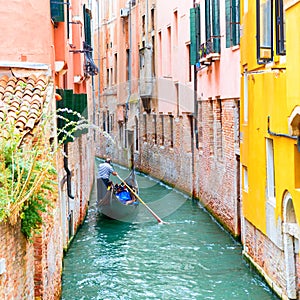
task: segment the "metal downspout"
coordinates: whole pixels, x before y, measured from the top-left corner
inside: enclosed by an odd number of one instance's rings
[[[71,179],[71,172],[68,167],[68,143],[64,144],[64,154],[65,152],[64,159],[64,168],[66,172],[67,176],[67,193],[69,198],[73,199],[76,198],[72,195],[71,190],[72,190]]]
[[[195,153],[195,148],[198,149],[198,112],[197,91],[197,73],[196,66],[195,64],[193,68],[194,70],[194,99],[194,105],[193,122],[191,119],[191,132],[192,144],[191,142],[192,147],[191,151],[192,153],[192,197],[195,198],[197,197],[196,184],[196,180]],[[193,0],[193,7],[196,7],[196,0]],[[196,143],[196,148],[195,146]]]
[[[126,124],[128,119],[129,102],[131,95],[131,82],[132,72],[131,68],[132,54],[132,48],[131,50],[132,44],[132,31],[131,8],[132,10],[131,4],[131,0],[129,2],[129,47],[128,66],[128,96],[126,102],[126,116],[125,114]]]
[[[98,67],[99,71],[98,78],[98,107],[97,105],[98,111],[97,109],[98,117],[98,121],[99,121],[100,107],[100,87],[101,87],[100,84],[100,0],[98,0],[97,3],[97,14],[98,24],[97,32],[98,30],[97,37],[97,51]],[[97,122],[98,123],[97,126],[100,126],[99,122]]]

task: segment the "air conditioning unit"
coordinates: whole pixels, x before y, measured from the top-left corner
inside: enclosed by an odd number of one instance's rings
[[[120,17],[124,17],[122,18],[127,17],[128,17],[129,13],[129,9],[127,8],[121,8],[120,11]]]

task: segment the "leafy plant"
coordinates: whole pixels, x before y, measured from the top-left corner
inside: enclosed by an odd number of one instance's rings
[[[55,166],[55,156],[61,144],[77,130],[88,126],[87,121],[79,114],[77,122],[70,122],[65,118],[66,126],[60,130],[63,132],[63,137],[58,144],[51,144],[48,133],[52,127],[53,116],[42,114],[39,125],[32,131],[26,131],[21,133],[17,131],[14,123],[0,122],[0,222],[8,222],[12,225],[16,224],[21,218],[21,230],[26,237],[31,240],[34,233],[39,232],[40,226],[43,220],[42,214],[50,211],[53,204],[57,197],[57,176]]]

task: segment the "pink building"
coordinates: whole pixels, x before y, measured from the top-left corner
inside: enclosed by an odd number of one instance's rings
[[[92,58],[91,41],[91,12],[85,1],[72,1],[72,6],[61,0],[36,2],[30,1],[13,1],[8,3],[1,0],[0,5],[5,8],[1,15],[0,32],[5,33],[0,36],[0,105],[1,124],[7,122],[15,122],[16,126],[15,130],[29,139],[40,129],[42,112],[55,115],[45,134],[55,147],[57,139],[62,141],[63,135],[58,133],[67,123],[56,121],[56,108],[70,108],[93,122],[93,100],[90,90],[91,78],[98,70]],[[83,222],[87,209],[89,197],[94,178],[94,142],[92,132],[86,128],[74,131],[74,137],[66,139],[59,148],[69,155],[64,157],[60,150],[56,156],[57,178],[57,190],[48,195],[53,207],[49,209],[50,214],[42,214],[44,224],[40,225],[41,232],[33,236],[33,242],[28,241],[21,232],[22,226],[21,213],[13,220],[9,218],[0,224],[0,235],[5,238],[0,244],[0,299],[60,299],[63,250],[66,250],[78,227]],[[57,113],[74,120],[72,116],[61,112]],[[3,129],[0,138],[5,137]]]
[[[132,1],[102,1],[99,27],[100,37],[99,41],[102,79],[99,97],[99,124],[109,135],[101,136],[98,155],[102,156],[109,155],[122,164],[129,165],[130,153],[134,153],[135,163],[138,168],[196,197],[235,235],[240,235],[239,146],[239,16],[238,1],[155,1],[145,0],[140,2]]]

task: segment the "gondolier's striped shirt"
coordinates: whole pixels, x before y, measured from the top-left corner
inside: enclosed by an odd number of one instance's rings
[[[109,179],[110,176],[114,171],[112,167],[109,163],[104,162],[99,165],[98,172],[98,178],[107,179]]]

